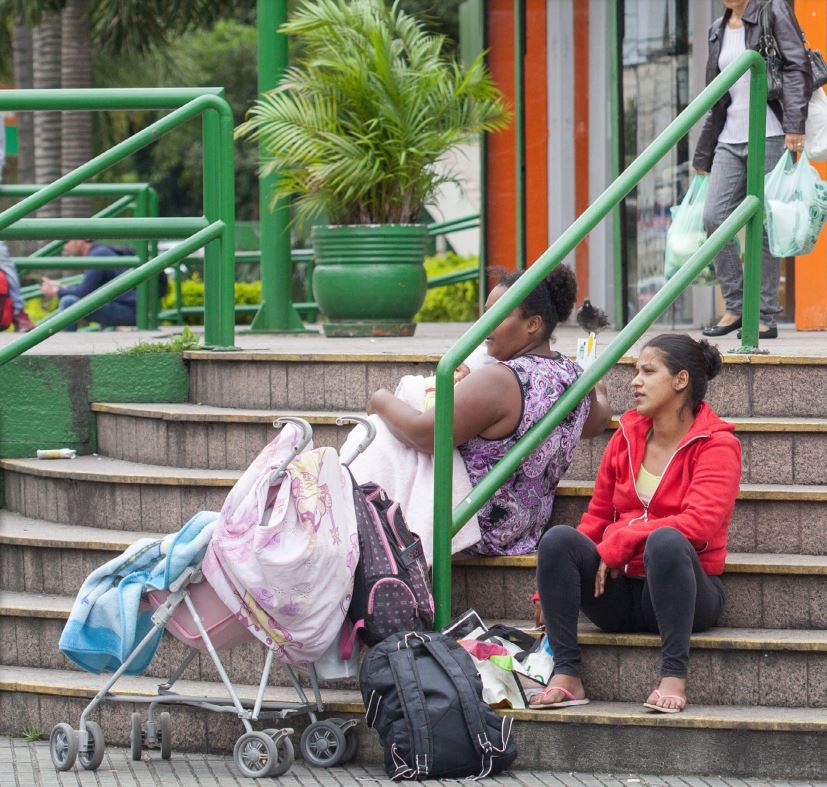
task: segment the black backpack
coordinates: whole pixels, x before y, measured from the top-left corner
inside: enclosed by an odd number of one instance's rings
[[[398,503],[391,501],[382,488],[372,482],[359,485],[354,481],[354,496],[360,552],[360,558],[355,572],[353,592],[348,614],[354,628],[363,642],[369,646],[377,644],[391,634],[401,631],[426,630],[433,628],[434,606],[426,560],[420,538],[409,531]]]
[[[383,746],[386,772],[391,779],[421,780],[428,778],[481,778],[509,768],[517,757],[516,743],[511,736],[512,717],[498,717],[482,700],[482,682],[470,656],[455,640],[435,632],[408,632],[393,635],[369,651],[360,669],[360,688],[365,705],[367,725],[377,730]]]

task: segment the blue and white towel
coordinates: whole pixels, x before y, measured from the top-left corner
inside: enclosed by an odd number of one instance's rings
[[[200,565],[212,535],[218,512],[200,512],[190,519],[178,533],[159,539],[140,539],[122,554],[92,572],[81,587],[59,641],[59,647],[62,653],[83,669],[93,673],[112,672],[118,669],[153,626],[151,621],[152,611],[145,606],[141,610],[141,596],[144,590],[165,589],[188,567]],[[126,674],[140,674],[147,668],[158,646],[163,630],[159,631],[132,663]]]

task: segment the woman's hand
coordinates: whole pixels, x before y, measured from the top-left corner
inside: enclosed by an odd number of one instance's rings
[[[805,138],[805,134],[795,134],[787,133],[785,136],[785,145],[786,149],[794,153],[800,153],[804,150]]]
[[[695,168],[695,174],[698,176],[707,176],[709,173],[706,171],[699,169]]]
[[[610,569],[603,559],[601,559],[597,571],[595,579],[595,586],[594,597],[598,598],[603,595],[605,588],[605,584],[608,578],[614,579],[618,577],[620,572],[616,569]]]

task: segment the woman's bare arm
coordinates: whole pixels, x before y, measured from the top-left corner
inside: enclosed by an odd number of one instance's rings
[[[507,434],[515,428],[521,412],[522,400],[519,385],[514,375],[507,367],[497,364],[483,367],[474,371],[456,385],[454,393],[454,424],[453,445],[459,445],[484,432],[491,432],[493,437]],[[395,397],[385,389],[380,389],[372,395],[367,408],[368,414],[378,414],[397,439],[417,450],[432,454],[434,446],[434,411],[419,412]]]

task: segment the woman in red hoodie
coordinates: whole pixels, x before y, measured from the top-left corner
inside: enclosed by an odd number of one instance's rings
[[[738,491],[741,472],[741,450],[732,425],[721,420],[704,401],[708,382],[721,370],[721,355],[715,347],[686,335],[664,334],[649,341],[640,353],[632,386],[635,408],[625,413],[603,456],[591,501],[577,529],[561,526],[550,528],[539,544],[537,575],[540,601],[555,660],[555,673],[546,690],[531,699],[533,707],[564,707],[588,702],[580,676],[580,651],[577,642],[577,621],[580,608],[601,629],[612,632],[641,631],[660,632],[662,642],[661,681],[643,705],[651,710],[672,713],[685,708],[690,634],[715,626],[724,605],[724,592],[720,577],[725,563],[727,530]]]

